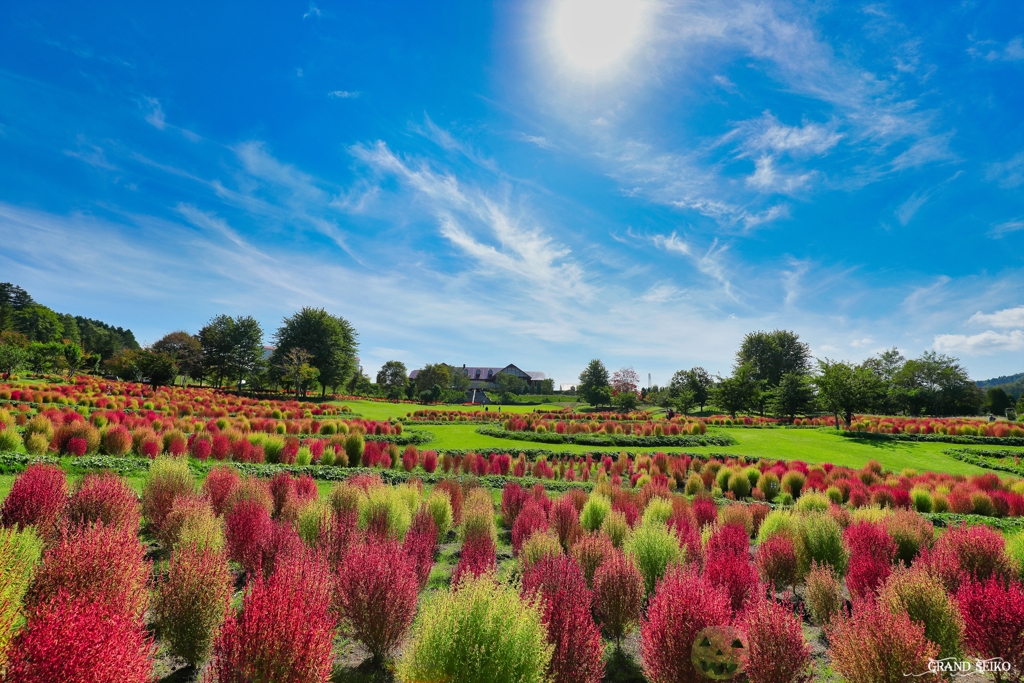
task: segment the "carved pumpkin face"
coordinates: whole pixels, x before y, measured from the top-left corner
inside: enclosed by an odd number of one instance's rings
[[[713,680],[730,680],[743,671],[743,656],[746,651],[746,643],[741,633],[735,628],[728,626],[712,626],[704,629],[698,633],[692,648],[692,663],[696,670],[706,677]]]

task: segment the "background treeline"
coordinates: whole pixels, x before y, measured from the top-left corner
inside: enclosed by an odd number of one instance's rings
[[[102,363],[125,349],[140,349],[131,330],[113,326],[98,320],[56,312],[38,303],[24,289],[10,283],[0,283],[0,372],[8,373],[23,367],[39,373],[87,370],[97,371]]]

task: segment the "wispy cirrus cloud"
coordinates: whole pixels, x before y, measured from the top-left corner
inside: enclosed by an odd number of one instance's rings
[[[998,328],[1024,328],[1024,305],[1020,306],[1004,309],[987,314],[980,311],[971,316],[968,322],[974,324],[987,325]]]

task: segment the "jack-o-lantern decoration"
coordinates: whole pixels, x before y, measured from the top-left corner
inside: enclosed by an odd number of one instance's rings
[[[747,647],[743,634],[732,626],[711,626],[699,631],[692,647],[692,663],[696,670],[706,677],[713,680],[730,680],[742,672],[744,657]]]

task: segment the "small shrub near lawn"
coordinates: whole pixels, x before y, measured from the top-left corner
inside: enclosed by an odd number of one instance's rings
[[[333,664],[332,646],[336,630],[335,620],[331,612],[331,576],[325,564],[311,553],[300,552],[284,558],[269,579],[257,578],[243,600],[241,615],[229,614],[215,642],[207,674],[209,683],[250,683],[254,681],[293,681],[299,683],[318,683],[328,680]]]
[[[140,510],[138,497],[122,478],[112,473],[105,472],[86,475],[70,498],[68,509],[68,521],[73,525],[83,528],[99,521],[105,525],[137,531],[140,523]]]
[[[0,510],[3,526],[21,529],[34,525],[44,539],[54,538],[58,533],[68,505],[68,491],[65,473],[58,467],[53,465],[31,464],[16,478]]]
[[[622,548],[631,531],[630,527],[624,513],[612,509],[605,517],[600,529],[611,540],[614,547],[618,548]]]
[[[831,567],[827,565],[818,565],[815,561],[806,577],[806,585],[805,600],[813,621],[820,626],[827,626],[839,613],[843,604],[842,587]]]
[[[983,581],[965,581],[956,593],[956,599],[965,623],[964,636],[964,646],[969,653],[981,658],[999,657],[1009,662],[1012,668],[1011,676],[1024,670],[1024,586],[1015,581],[1003,582],[994,577]],[[1019,680],[1009,676],[1004,679],[997,678],[997,683],[1002,680]]]
[[[540,504],[531,499],[523,508],[517,516],[512,528],[511,536],[513,552],[518,557],[524,543],[538,531],[545,531],[548,527],[547,516]]]
[[[0,529],[0,670],[5,663],[9,644],[22,617],[23,611],[23,601],[31,583],[42,552],[42,543],[32,528],[21,531],[10,529]]]
[[[866,599],[873,596],[890,574],[897,550],[896,544],[880,523],[858,522],[850,525],[844,532],[844,541],[849,550],[850,556],[846,581],[849,591],[854,598]]]
[[[522,591],[525,596],[535,596],[540,602],[543,612],[542,622],[546,625],[548,642],[554,647],[549,667],[552,683],[600,683],[604,675],[603,646],[600,632],[591,615],[592,597],[579,566],[571,557],[563,556],[541,558],[523,574]]]
[[[892,611],[878,600],[857,603],[851,617],[839,617],[828,632],[830,647],[830,657],[834,667],[848,683],[893,683],[906,680],[906,673],[927,673],[929,662],[938,656],[938,647],[926,639],[923,626],[915,623],[904,613]],[[939,680],[935,677],[926,675],[915,680]]]
[[[152,646],[148,635],[140,619],[103,602],[91,602],[87,596],[61,591],[30,615],[24,628],[12,644],[5,679],[8,683],[54,683],[58,681],[87,681],[91,683],[148,683],[153,680]]]
[[[722,591],[714,587],[703,577],[691,570],[672,569],[666,576],[651,599],[646,616],[641,623],[640,652],[644,674],[653,683],[704,683],[707,678],[692,665],[691,652],[696,635],[704,628],[730,623],[732,616],[728,596]]]
[[[462,522],[462,513],[464,498],[462,489],[457,482],[448,479],[444,479],[435,486],[434,492],[441,491],[447,493],[452,511],[452,525],[458,527]]]
[[[460,535],[463,541],[477,534],[489,535],[493,540],[498,536],[494,518],[494,509],[489,493],[480,487],[470,493],[466,500],[462,514],[463,519],[460,528]]]
[[[256,500],[247,500],[239,503],[227,514],[225,522],[225,538],[230,559],[240,564],[251,575],[259,573],[263,569],[264,556],[275,530],[275,526],[267,509]]]
[[[626,552],[630,555],[643,576],[645,585],[645,594],[649,595],[654,592],[658,582],[665,574],[668,569],[683,562],[684,554],[675,535],[663,525],[640,526],[631,536],[626,545]]]
[[[409,509],[396,488],[389,486],[380,486],[371,489],[366,498],[360,501],[359,516],[359,527],[367,532],[380,538],[401,541],[411,523],[411,517]]]
[[[547,643],[541,608],[536,602],[522,599],[515,588],[495,582],[491,576],[464,579],[458,590],[438,593],[423,605],[398,668],[398,679],[404,681],[446,681],[450,683],[543,683],[546,679],[553,648]]]
[[[747,636],[747,649],[744,661],[748,679],[751,683],[806,683],[812,679],[811,647],[804,640],[800,619],[785,604],[761,598],[754,602],[746,612],[742,624]]]
[[[191,494],[195,491],[195,482],[189,470],[187,460],[165,457],[158,458],[151,463],[143,486],[142,499],[143,516],[158,532],[172,508],[176,497]]]
[[[935,537],[934,525],[919,514],[906,510],[896,510],[882,520],[885,529],[896,543],[897,547],[896,557],[905,566],[910,566],[922,549],[929,549],[933,545]]]
[[[363,644],[378,664],[391,654],[407,633],[415,617],[417,596],[419,586],[416,570],[401,546],[396,542],[370,538],[367,543],[359,543],[351,547],[336,578],[336,605],[345,632]]]
[[[595,615],[607,634],[619,645],[622,638],[634,629],[639,622],[644,594],[644,586],[643,577],[629,558],[620,551],[613,550],[598,567],[594,574],[593,585],[593,599]]]
[[[954,657],[959,658],[962,653],[963,622],[956,603],[945,590],[941,582],[925,569],[916,567],[911,569],[899,568],[889,577],[879,595],[879,599],[893,611],[907,614],[912,621],[924,627],[925,638],[938,646],[940,658]]]
[[[564,550],[568,551],[582,531],[579,520],[579,514],[570,495],[565,495],[557,500],[553,505],[549,515],[550,524],[557,536]]]
[[[418,589],[422,590],[426,585],[434,563],[434,557],[438,541],[438,533],[432,517],[425,507],[416,514],[403,542],[403,548],[410,562],[417,580]]]
[[[153,612],[158,631],[167,642],[171,652],[197,667],[206,661],[210,654],[214,640],[223,621],[232,590],[232,579],[226,558],[222,551],[209,546],[203,547],[196,544],[189,544],[180,547],[172,553],[166,576],[157,584]]]
[[[962,526],[949,529],[938,538],[929,554],[921,559],[942,582],[948,592],[954,593],[962,582],[970,578],[983,581],[993,577],[1005,577],[1011,573],[1009,561],[1004,553],[1005,541],[1001,534],[984,525]]]
[[[550,530],[544,531],[538,530],[523,544],[518,558],[522,572],[529,570],[534,564],[543,559],[557,557],[562,555],[562,548],[557,536]]]
[[[511,529],[519,513],[525,505],[529,498],[529,494],[517,482],[508,482],[503,488],[501,502],[501,512],[504,525],[508,528]]]
[[[433,519],[437,532],[439,541],[444,543],[453,524],[453,513],[449,496],[443,492],[434,490],[425,502],[425,507]]]

